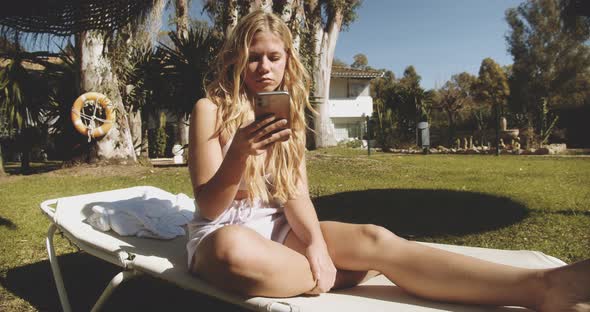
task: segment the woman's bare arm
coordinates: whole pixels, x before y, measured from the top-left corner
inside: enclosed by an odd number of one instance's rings
[[[304,157],[299,169],[301,174],[301,178],[298,184],[299,193],[296,198],[288,200],[284,205],[284,209],[288,222],[296,236],[305,244],[309,245],[316,242],[325,243],[320,227],[318,218],[314,207],[309,195],[305,159]]]
[[[188,152],[189,156],[188,166],[193,188],[193,192],[202,217],[212,220],[216,219],[231,203],[236,195],[248,155],[229,154],[224,158],[222,152],[218,136],[214,136],[216,130],[217,106],[208,99],[201,99],[195,105],[191,114]]]
[[[299,186],[299,193],[297,198],[288,201],[285,206],[285,214],[292,229],[297,238],[306,246],[305,251],[305,255],[309,262],[312,273],[316,282],[316,286],[307,293],[312,294],[317,294],[327,292],[334,286],[337,270],[329,254],[327,246],[322,233],[319,221],[312,202],[309,196],[306,170],[305,159],[300,167],[301,179]]]

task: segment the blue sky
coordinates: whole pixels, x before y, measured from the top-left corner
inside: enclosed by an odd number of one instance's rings
[[[478,73],[483,58],[490,57],[501,65],[511,64],[513,60],[506,48],[505,35],[509,29],[504,17],[505,10],[519,5],[523,0],[415,0],[409,1],[365,0],[358,11],[358,17],[347,32],[341,32],[337,42],[336,57],[350,64],[355,54],[362,53],[366,55],[371,66],[375,68],[392,70],[400,78],[406,66],[413,65],[422,77],[422,87],[427,89],[442,86],[453,74],[465,71],[474,74]]]
[[[384,68],[392,71],[400,78],[406,66],[413,65],[422,77],[421,87],[428,89],[441,86],[454,74],[465,71],[477,75],[481,61],[488,56],[501,65],[511,64],[513,61],[506,48],[505,36],[509,29],[504,17],[505,10],[519,5],[523,0],[365,0],[357,12],[357,20],[349,27],[348,31],[340,33],[337,43],[335,56],[349,64],[353,62],[353,56],[358,53],[366,54],[370,66],[380,69]],[[192,18],[207,19],[200,15],[201,0],[192,0],[191,14]]]

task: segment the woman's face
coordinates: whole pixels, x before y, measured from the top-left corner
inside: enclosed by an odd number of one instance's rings
[[[287,60],[284,43],[279,37],[272,33],[267,31],[260,31],[254,35],[253,39],[249,48],[249,57],[245,71],[244,81],[250,94],[261,92],[275,91],[282,82]]]

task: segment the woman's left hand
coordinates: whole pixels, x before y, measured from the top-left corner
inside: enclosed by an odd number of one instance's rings
[[[328,292],[333,287],[335,282],[337,269],[336,269],[328,252],[327,247],[324,242],[319,243],[311,243],[306,249],[306,256],[309,262],[313,276],[316,281],[316,285],[314,288],[307,292],[307,294],[318,294]]]

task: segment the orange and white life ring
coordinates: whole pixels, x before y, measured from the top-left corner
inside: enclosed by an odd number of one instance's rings
[[[98,138],[107,134],[111,128],[115,119],[115,113],[112,107],[111,101],[103,94],[96,92],[87,92],[78,97],[72,106],[71,117],[73,123],[76,130],[83,135],[88,136],[89,143],[92,138]],[[87,114],[84,109],[87,106],[91,106],[92,115]],[[97,117],[97,113],[102,109],[104,116],[104,118]]]

